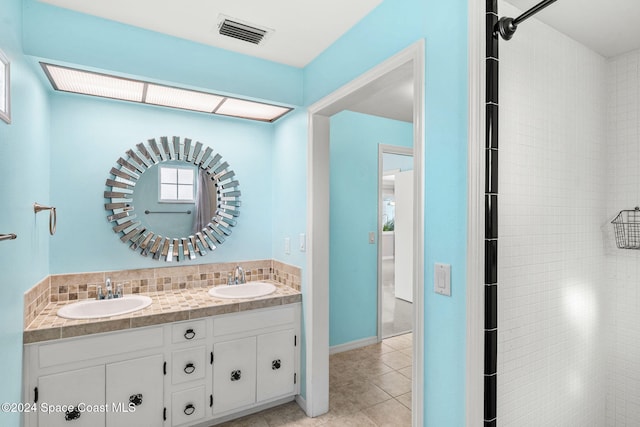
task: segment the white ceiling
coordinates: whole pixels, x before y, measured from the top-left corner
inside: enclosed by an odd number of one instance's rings
[[[381,0],[325,0],[319,1],[297,0],[92,0],[40,0],[42,2],[185,39],[301,68],[305,66],[383,1]],[[258,46],[218,34],[217,27],[221,14],[261,28],[266,27],[275,31]]]
[[[558,0],[536,15],[538,19],[605,57],[611,57],[640,48],[640,0]],[[511,4],[523,11],[529,9],[541,0],[506,0]],[[525,20],[521,25],[527,25]]]

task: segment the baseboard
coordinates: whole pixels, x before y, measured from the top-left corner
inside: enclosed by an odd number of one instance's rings
[[[305,398],[304,398],[300,395],[296,395],[295,401],[305,413],[306,413],[308,417],[309,415],[307,411],[307,403]]]
[[[370,337],[338,345],[332,346],[329,349],[329,354],[334,354],[359,348],[378,343],[378,340],[376,336]]]

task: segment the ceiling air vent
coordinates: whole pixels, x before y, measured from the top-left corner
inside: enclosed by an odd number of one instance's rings
[[[264,39],[268,32],[267,30],[248,25],[229,18],[224,18],[219,25],[219,33],[223,35],[244,41],[258,45]]]

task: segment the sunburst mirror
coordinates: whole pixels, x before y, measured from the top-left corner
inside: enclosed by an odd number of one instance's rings
[[[128,150],[125,158],[119,157],[106,182],[107,189],[104,194],[107,219],[122,242],[143,255],[168,262],[195,259],[214,250],[228,238],[237,222],[241,207],[239,184],[234,172],[220,154],[199,142],[192,143],[191,139],[174,136],[170,141],[167,136],[137,144],[136,148]]]

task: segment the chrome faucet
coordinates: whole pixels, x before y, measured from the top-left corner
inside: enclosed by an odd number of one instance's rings
[[[114,296],[112,290],[112,286],[111,279],[109,278],[107,278],[105,283],[106,291],[106,299],[112,299]]]
[[[239,265],[235,267],[234,278],[235,284],[243,284],[246,282],[244,270]]]

